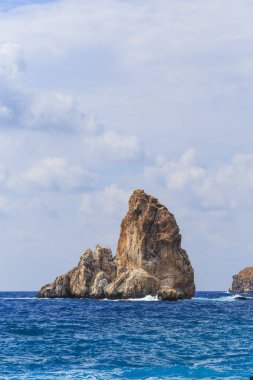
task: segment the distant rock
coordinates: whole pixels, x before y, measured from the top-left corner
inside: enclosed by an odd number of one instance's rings
[[[158,295],[159,300],[174,300],[192,297],[195,293],[194,272],[187,254],[181,247],[181,236],[174,216],[154,197],[146,194],[143,190],[135,190],[129,200],[129,209],[121,224],[121,229],[115,258],[112,257],[111,249],[98,246],[94,252],[88,250],[81,256],[78,266],[65,274],[59,277],[51,284],[45,286],[38,292],[38,297],[61,297],[118,298],[139,298],[149,295]]]
[[[247,267],[241,271],[236,275],[233,276],[233,280],[231,288],[229,290],[230,292],[239,293],[253,293],[253,267]]]

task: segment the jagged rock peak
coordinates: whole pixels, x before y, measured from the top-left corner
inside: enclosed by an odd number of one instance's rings
[[[117,276],[135,269],[142,269],[158,280],[160,289],[174,289],[178,294],[179,298],[187,298],[192,296],[195,292],[194,275],[190,261],[187,254],[181,247],[181,236],[174,215],[154,197],[145,193],[144,190],[135,190],[129,200],[129,209],[121,224],[121,229],[118,243],[116,256],[117,270]],[[154,293],[157,292],[157,286],[154,286]],[[148,294],[143,290],[143,296]],[[172,292],[167,292],[167,294],[172,294]]]
[[[38,297],[79,297],[102,298],[139,298],[149,295],[157,295],[160,300],[174,300],[193,297],[195,291],[194,272],[187,254],[181,247],[181,237],[178,226],[174,217],[157,199],[141,190],[135,190],[129,200],[129,209],[122,221],[116,255],[113,259],[111,249],[97,246],[95,251],[87,250],[83,253],[77,266],[62,276],[56,278],[54,282],[43,287],[38,294]]]
[[[158,251],[155,249],[160,242],[166,245],[173,241],[180,245],[181,239],[176,221],[173,215],[154,197],[145,193],[144,190],[139,189],[134,191],[129,200],[129,209],[121,224],[121,228],[116,257],[118,273],[123,272],[127,269],[132,269],[132,267],[141,267],[146,265],[147,260],[149,269],[152,263],[152,258],[157,258]]]
[[[229,290],[230,292],[241,293],[253,293],[253,267],[247,267],[239,272],[238,274],[233,276],[233,280],[231,288]]]

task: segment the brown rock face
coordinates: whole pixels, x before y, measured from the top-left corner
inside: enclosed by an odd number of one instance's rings
[[[47,297],[52,298],[76,297],[83,298],[91,297],[92,298],[101,298],[105,297],[104,288],[116,277],[116,267],[112,255],[111,249],[109,248],[102,247],[98,245],[93,253],[90,249],[85,250],[81,256],[79,261],[78,266],[69,271],[64,275],[57,277],[53,283],[42,287],[37,296],[41,298]]]
[[[139,298],[148,295],[157,295],[162,300],[172,300],[192,297],[195,293],[194,274],[187,254],[181,247],[181,236],[174,216],[155,198],[147,194],[142,190],[135,190],[129,200],[129,209],[122,222],[116,256],[113,260],[110,249],[97,246],[96,251],[87,250],[81,257],[78,266],[57,279],[51,284],[44,286],[40,291],[37,297],[80,297],[103,298]]]
[[[160,286],[159,281],[156,277],[150,275],[144,270],[140,268],[138,269],[136,268],[129,271],[121,273],[111,284],[106,287],[106,294],[108,298],[121,298],[125,299],[130,298],[141,298],[147,295],[151,295],[155,296]]]
[[[180,293],[182,298],[192,297],[195,291],[194,278],[194,273],[187,254],[181,247],[181,236],[174,216],[154,197],[146,194],[143,190],[135,190],[129,200],[129,209],[121,224],[121,230],[116,254],[117,272],[118,276],[127,271],[130,276],[132,269],[142,269],[147,272],[150,276],[155,277],[159,283],[159,288],[167,288],[174,289]],[[152,293],[148,293],[144,291],[144,295],[155,293],[157,288],[155,287]]]
[[[241,293],[253,293],[253,267],[248,267],[239,272],[238,274],[233,276],[233,282],[231,287],[229,290],[230,292]]]
[[[180,298],[184,298],[183,294],[182,294],[174,289],[164,288],[162,289],[160,289],[157,294],[158,299],[162,301],[176,301],[180,299]]]

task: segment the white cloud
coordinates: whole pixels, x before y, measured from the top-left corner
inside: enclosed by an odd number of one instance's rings
[[[20,45],[16,43],[7,42],[0,44],[0,127],[4,127],[12,125],[14,126],[17,122],[17,119],[22,111],[23,105],[25,101],[26,95],[25,91],[21,91],[21,80],[24,69],[25,64],[24,63],[23,51]]]
[[[5,82],[8,81],[18,81],[21,77],[24,71],[25,66],[22,47],[21,49],[20,44],[9,42],[0,44],[0,80]]]
[[[137,139],[135,136],[123,135],[117,133],[113,131],[106,131],[101,134],[97,136],[88,137],[84,139],[84,146],[88,153],[92,155],[98,159],[102,159],[121,160],[134,160],[140,157],[141,152],[139,144]]]
[[[86,216],[90,216],[95,214],[97,216],[102,214],[109,216],[122,215],[123,211],[127,209],[127,204],[130,193],[127,191],[121,188],[116,184],[112,184],[101,191],[83,194],[80,205],[80,210],[82,214]]]
[[[195,163],[196,159],[194,150],[188,150],[176,161],[172,161],[159,157],[154,165],[145,167],[144,170],[144,176],[149,184],[156,182],[161,185],[165,184],[170,191],[175,194],[179,190],[189,198],[193,202],[198,202],[199,207],[204,207],[208,209],[224,210],[238,207],[251,199],[253,187],[253,154],[236,154],[233,158],[231,163],[225,165],[221,163],[219,167],[206,169],[200,164]]]
[[[156,165],[146,167],[144,170],[144,176],[148,179],[157,180],[166,184],[168,188],[179,190],[185,190],[193,184],[195,185],[201,181],[202,181],[205,176],[205,169],[202,167],[195,164],[195,153],[194,149],[189,149],[191,150],[186,151],[178,161],[172,161],[168,160],[164,157],[158,157]]]
[[[30,99],[30,104],[27,105],[26,113],[22,121],[23,126],[26,128],[30,128],[46,130],[71,131],[85,130],[86,118],[85,114],[75,105],[74,99],[70,95],[57,92],[46,93],[38,94],[33,98]]]
[[[217,207],[234,208],[251,201],[253,186],[253,154],[236,154],[233,158],[231,163],[226,165],[222,165],[217,169],[205,177],[201,185],[196,189],[196,193],[200,198],[203,204],[207,207]]]
[[[7,177],[7,173],[5,167],[2,165],[0,165],[0,183],[5,181]]]
[[[0,103],[0,120],[1,118],[4,119],[9,119],[12,115],[12,110],[9,109],[11,108],[6,107],[8,106],[2,105]]]
[[[25,64],[23,51],[20,45],[8,42],[0,45],[0,121],[2,118],[2,123],[1,127],[5,128],[6,126],[14,128],[45,130],[73,131],[85,130],[87,123],[87,130],[90,131],[90,123],[87,116],[80,109],[71,95],[57,91],[47,91],[39,92],[34,89],[29,89],[22,78],[22,76]]]
[[[5,196],[0,196],[0,214],[4,214],[2,215],[8,214],[8,212],[9,212],[11,208],[11,204],[10,199]]]
[[[36,163],[28,170],[11,178],[7,183],[8,187],[17,191],[29,188],[29,187],[44,191],[73,191],[92,188],[94,183],[94,178],[87,172],[77,165],[70,165],[64,158],[54,157],[50,157]]]

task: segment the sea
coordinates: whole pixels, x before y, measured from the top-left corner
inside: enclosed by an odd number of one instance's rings
[[[249,379],[253,374],[253,300],[239,300],[236,295],[225,292],[197,292],[193,299],[174,302],[161,302],[149,295],[143,299],[122,301],[75,299],[35,299],[36,292],[0,292],[0,379],[39,379],[84,379],[97,380],[126,379],[147,379],[151,380],[166,379]]]

